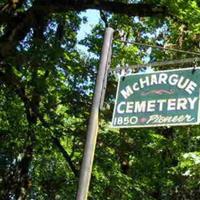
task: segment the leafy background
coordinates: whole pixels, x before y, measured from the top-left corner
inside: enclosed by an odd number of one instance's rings
[[[146,3],[150,6],[153,4],[167,7],[168,13],[162,13],[158,16],[129,16],[100,10],[99,22],[83,40],[78,41],[77,36],[81,23],[88,20],[77,10],[62,12],[55,12],[47,16],[45,9],[33,16],[38,19],[29,29],[24,26],[22,30],[26,32],[26,36],[21,38],[19,34],[14,48],[10,49],[5,45],[9,43],[8,36],[15,24],[15,14],[25,18],[27,13],[37,5],[38,1],[17,1],[15,8],[13,2],[2,0],[0,4],[1,8],[0,33],[0,53],[1,57],[0,78],[0,137],[1,141],[0,156],[0,193],[1,199],[35,199],[39,200],[54,199],[75,199],[88,122],[101,49],[106,25],[113,27],[116,31],[114,36],[112,62],[111,68],[115,68],[118,64],[123,65],[127,64],[131,65],[141,63],[185,58],[189,55],[170,51],[164,51],[120,42],[119,40],[133,41],[199,52],[200,26],[200,1],[196,0],[168,0],[112,1],[127,3]],[[160,200],[189,200],[200,199],[200,126],[192,126],[164,128],[132,129],[110,129],[110,124],[117,83],[115,77],[111,75],[108,79],[104,110],[100,114],[99,131],[89,195],[89,199],[126,200]],[[80,51],[77,47],[78,42],[87,48],[87,52]],[[187,67],[189,65],[172,66],[164,69]],[[155,71],[164,68],[158,66]]]

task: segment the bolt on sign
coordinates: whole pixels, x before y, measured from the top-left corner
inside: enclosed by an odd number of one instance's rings
[[[200,98],[199,100],[200,92],[200,68],[192,69],[194,68],[187,68],[183,69],[171,70],[140,74],[134,74],[123,76],[121,76],[118,85],[117,92],[112,122],[112,126],[117,128],[118,127],[124,128],[129,127],[143,127],[164,126],[168,126],[196,124],[200,122],[199,110]]]

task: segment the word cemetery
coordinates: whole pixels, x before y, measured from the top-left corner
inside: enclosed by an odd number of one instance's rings
[[[114,127],[134,127],[167,126],[198,124],[199,122],[199,102],[200,80],[200,69],[186,68],[188,69],[175,70],[171,70],[159,72],[138,74],[133,74],[125,76],[121,76],[118,85],[117,94],[113,116],[112,125]]]

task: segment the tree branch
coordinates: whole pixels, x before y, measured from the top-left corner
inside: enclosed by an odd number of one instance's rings
[[[53,137],[52,136],[53,142],[53,143],[58,149],[62,154],[63,156],[66,160],[69,165],[75,176],[76,177],[78,177],[79,173],[77,169],[75,167],[72,161],[70,156],[69,155],[63,147],[58,139],[59,138]]]
[[[33,96],[31,100],[26,96],[25,89],[21,86],[20,82],[16,76],[10,71],[9,75],[4,73],[0,71],[0,77],[3,82],[9,87],[15,90],[16,94],[20,97],[24,104],[28,122],[30,123],[28,124],[32,124],[36,123],[37,119],[39,119],[45,128],[50,128],[50,126],[45,120],[42,115],[38,110],[39,102],[35,101],[33,101]],[[52,141],[53,143],[58,149],[62,154],[66,161],[76,177],[78,177],[78,171],[72,161],[70,155],[68,155],[68,154],[62,145],[61,145],[59,140],[58,139],[58,138],[52,136]]]
[[[94,9],[121,14],[125,14],[129,16],[167,16],[168,14],[166,7],[150,4],[141,3],[135,4],[130,4],[112,1],[98,0],[56,0],[58,1],[50,0],[36,0],[33,4],[31,8],[27,11],[23,13],[16,13],[14,18],[11,22],[10,17],[6,20],[6,16],[7,12],[2,11],[0,14],[4,16],[4,22],[7,26],[6,32],[0,39],[0,58],[4,58],[12,54],[16,48],[16,45],[25,37],[29,30],[33,27],[38,26],[38,21],[42,14],[43,19],[52,13],[56,13],[72,11],[82,11],[88,9]]]
[[[131,16],[142,16],[140,17],[149,16],[156,16],[160,15],[165,16],[167,15],[167,9],[166,7],[154,4],[140,3],[132,3],[132,4],[113,1],[97,0],[73,0],[75,1],[69,0],[59,0],[55,1],[51,0],[52,1],[46,0],[40,0],[36,5],[37,9],[43,10],[46,9],[51,13],[56,12],[65,12],[70,10],[75,11],[82,11],[88,9],[93,9],[102,10],[115,13],[128,15]]]

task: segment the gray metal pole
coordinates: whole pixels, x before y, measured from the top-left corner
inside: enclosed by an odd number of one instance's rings
[[[109,53],[107,59],[107,64],[105,73],[104,78],[102,91],[100,105],[100,110],[103,110],[104,103],[106,91],[107,83],[108,72],[111,64],[112,49],[112,46],[110,46]]]
[[[99,116],[99,110],[102,91],[105,72],[106,72],[106,68],[108,60],[109,52],[110,47],[112,43],[113,34],[114,30],[112,28],[108,27],[105,32],[104,39],[103,47],[102,49],[100,63],[98,72],[97,77],[95,90],[93,100],[90,118],[88,128],[86,142],[85,146],[83,159],[81,167],[79,182],[77,195],[76,200],[87,200],[88,193],[91,176],[95,149],[97,137],[98,130]]]

